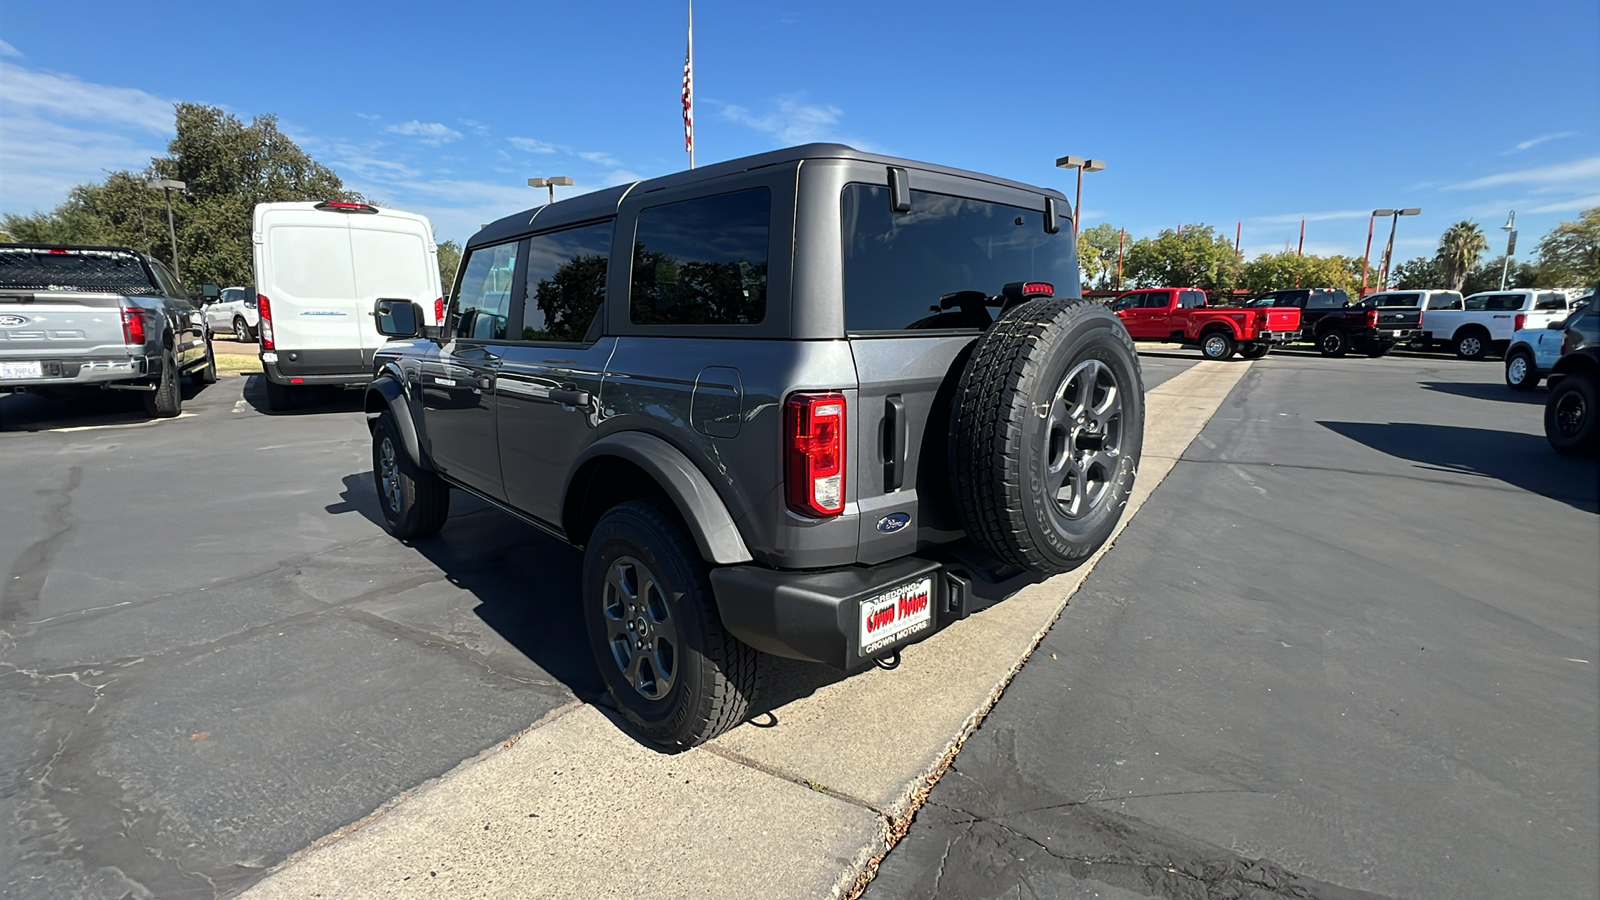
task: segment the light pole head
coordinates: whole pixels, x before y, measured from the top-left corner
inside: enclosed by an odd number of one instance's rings
[[[1084,162],[1083,169],[1087,172],[1096,172],[1104,170],[1106,165],[1104,160],[1094,159],[1089,159]]]
[[[561,176],[548,178],[548,184],[555,186],[571,186],[575,183],[571,177]]]
[[[1421,214],[1421,208],[1406,208],[1398,210],[1397,214],[1401,216],[1413,216]]]
[[[1510,232],[1514,229],[1515,215],[1515,211],[1511,210],[1505,225],[1501,226],[1501,230]]]
[[[1056,163],[1056,167],[1066,169],[1074,169],[1083,167],[1086,161],[1083,157],[1075,156],[1065,156],[1057,159]]]
[[[149,183],[151,188],[156,189],[169,189],[182,191],[186,191],[187,187],[186,182],[172,179],[161,179]]]
[[[545,188],[549,186],[550,182],[544,178],[527,178],[527,185],[534,188]]]
[[[1377,209],[1372,212],[1372,216],[1377,217],[1382,217],[1391,216],[1397,214],[1395,209]]]

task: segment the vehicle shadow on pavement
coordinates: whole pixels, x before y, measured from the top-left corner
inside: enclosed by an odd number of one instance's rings
[[[246,376],[249,380],[243,390],[243,397],[253,409],[264,415],[279,416],[314,415],[332,413],[358,412],[363,408],[364,392],[359,390],[347,390],[334,386],[316,385],[294,388],[293,404],[288,410],[274,411],[269,408],[266,393],[266,376],[259,373],[251,373]]]
[[[1420,382],[1423,389],[1472,398],[1506,402],[1515,402],[1543,406],[1548,396],[1548,391],[1540,389],[1525,391],[1515,390],[1504,384],[1486,383]]]
[[[58,428],[140,424],[153,421],[142,405],[142,396],[139,392],[107,391],[86,391],[60,400],[29,393],[0,395],[0,432],[34,432]],[[186,403],[198,395],[200,389],[184,383],[183,396]]]
[[[1455,426],[1413,423],[1320,422],[1324,427],[1381,452],[1421,464],[1422,468],[1491,478],[1592,513],[1600,513],[1600,462],[1562,456],[1554,452],[1542,435]]]

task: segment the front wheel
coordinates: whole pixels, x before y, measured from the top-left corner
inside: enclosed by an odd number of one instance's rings
[[[1520,391],[1530,391],[1537,387],[1540,380],[1531,354],[1524,350],[1512,351],[1505,361],[1505,381],[1508,387]]]
[[[649,741],[668,749],[686,749],[710,740],[743,720],[757,691],[757,652],[724,630],[712,594],[706,566],[672,505],[656,497],[625,502],[604,513],[587,541],[583,573],[583,601],[586,626],[596,663],[619,710]]]
[[[1342,357],[1347,354],[1349,347],[1348,339],[1343,330],[1336,328],[1331,328],[1317,337],[1317,346],[1319,353],[1325,357],[1336,358]]]
[[[1246,359],[1253,360],[1260,359],[1266,357],[1271,349],[1271,345],[1264,341],[1244,345],[1239,351],[1241,356]]]
[[[236,317],[233,324],[233,328],[235,336],[235,340],[241,342],[248,342],[254,339],[247,323],[242,317]]]
[[[1576,456],[1591,456],[1600,454],[1600,428],[1596,416],[1596,383],[1593,375],[1586,373],[1574,373],[1564,377],[1552,387],[1545,409],[1544,423],[1547,440],[1554,449],[1562,454]]]
[[[1231,335],[1221,332],[1213,332],[1201,338],[1201,344],[1200,348],[1203,356],[1209,360],[1221,361],[1231,358],[1236,352],[1237,344]]]
[[[145,393],[143,397],[146,413],[153,418],[172,418],[181,414],[182,394],[176,357],[171,349],[164,349],[161,359],[161,371],[154,391]]]
[[[450,489],[436,474],[420,469],[410,458],[390,412],[386,411],[379,416],[373,427],[373,461],[375,484],[386,525],[391,534],[403,540],[432,536],[440,530],[448,517]]]

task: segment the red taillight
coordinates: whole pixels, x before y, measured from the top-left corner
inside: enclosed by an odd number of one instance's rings
[[[435,324],[442,324],[444,319],[444,302],[442,297],[436,299],[434,304],[435,320]]]
[[[1379,322],[1379,310],[1375,308],[1367,311],[1367,323],[1369,327],[1376,327]]]
[[[323,211],[332,211],[348,213],[378,213],[377,208],[365,203],[342,201],[324,201],[315,205],[315,209]]]
[[[125,308],[121,310],[122,322],[125,344],[142,346],[146,341],[146,336],[142,309]]]
[[[274,335],[270,302],[264,295],[258,294],[257,301],[257,306],[259,318],[258,331],[261,350],[275,350]]]
[[[1524,328],[1526,320],[1526,314],[1518,313],[1514,318],[1514,330],[1521,330]]]
[[[843,394],[832,392],[790,395],[785,408],[785,475],[788,507],[795,512],[810,517],[831,517],[841,513],[845,506],[845,423],[846,403]]]
[[[1053,296],[1054,292],[1053,284],[1045,282],[1025,282],[1022,288],[1023,297],[1044,296]]]
[[[66,255],[67,251],[63,249],[52,248],[48,251],[52,255]]]

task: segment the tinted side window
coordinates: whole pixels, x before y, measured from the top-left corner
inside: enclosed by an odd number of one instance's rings
[[[614,220],[531,237],[527,251],[526,291],[521,339],[529,341],[582,342],[605,295],[608,259],[614,228]]]
[[[1201,308],[1205,306],[1205,298],[1203,293],[1198,291],[1184,291],[1180,293],[1180,308]]]
[[[1165,309],[1170,306],[1169,295],[1165,292],[1156,291],[1158,292],[1150,292],[1143,295],[1140,303],[1140,308],[1153,309]]]
[[[456,338],[483,340],[505,340],[510,294],[519,244],[513,242],[472,250],[464,264],[464,271],[448,334]]]
[[[173,297],[185,297],[186,295],[177,279],[165,265],[151,259],[150,264],[159,286],[164,294]]]
[[[1052,235],[1044,231],[1043,211],[913,189],[910,212],[893,213],[887,187],[855,183],[847,185],[840,196],[846,330],[855,331],[982,328],[990,321],[982,299],[1000,295],[1007,282],[1042,281],[1053,284],[1058,295],[1068,295],[1079,282],[1069,228]],[[963,299],[952,295],[973,291]]]
[[[1456,292],[1440,292],[1432,295],[1429,300],[1427,309],[1461,309],[1462,296]]]
[[[637,218],[630,297],[630,320],[637,325],[755,324],[762,321],[766,311],[768,254],[772,193],[765,187],[642,209]]]
[[[1338,308],[1345,305],[1346,299],[1341,292],[1321,292],[1310,294],[1305,304],[1305,308],[1312,309],[1325,309]]]
[[[1116,299],[1110,308],[1114,311],[1119,311],[1137,307],[1143,294],[1137,293],[1130,293]]]

